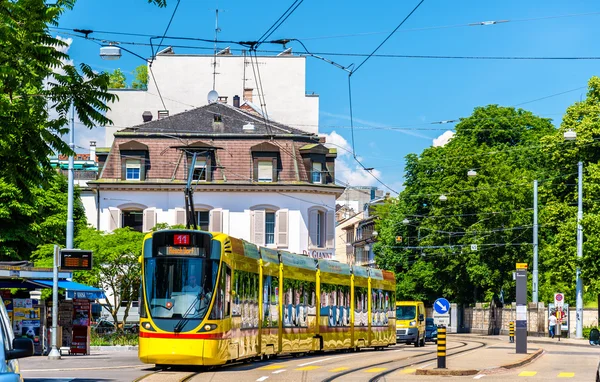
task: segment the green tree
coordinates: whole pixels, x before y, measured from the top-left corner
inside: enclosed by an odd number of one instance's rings
[[[132,82],[132,88],[137,89],[147,89],[148,79],[148,68],[146,64],[143,64],[135,68],[135,77],[133,81]]]
[[[66,178],[62,174],[55,173],[43,186],[33,189],[32,194],[28,197],[14,186],[0,179],[0,226],[4,228],[0,232],[0,250],[1,258],[5,260],[21,260],[28,259],[31,252],[41,245],[47,243],[63,243],[66,236],[68,185]],[[74,210],[75,234],[86,225],[85,212],[79,198],[79,189],[76,188]]]
[[[110,78],[108,87],[112,89],[116,89],[125,88],[127,87],[125,74],[121,71],[122,70],[118,68],[113,71],[114,72],[109,73],[109,78]]]
[[[542,176],[549,176],[545,166],[550,156],[540,148],[539,140],[555,131],[550,120],[537,117],[524,110],[491,105],[476,108],[471,116],[462,120],[456,127],[456,134],[445,147],[433,147],[426,149],[419,155],[412,154],[407,156],[405,189],[399,196],[379,209],[381,218],[377,228],[380,243],[375,246],[378,265],[397,272],[398,298],[417,298],[432,301],[441,294],[458,302],[489,301],[503,289],[509,300],[514,289],[512,273],[516,262],[527,261],[531,258],[532,181]],[[476,169],[478,175],[473,178],[466,176],[469,169]],[[395,236],[404,236],[401,244],[395,243]],[[438,199],[442,193],[448,198],[445,202]],[[472,243],[477,245],[477,250],[471,250]]]

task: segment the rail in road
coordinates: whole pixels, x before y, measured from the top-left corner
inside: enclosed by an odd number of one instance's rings
[[[363,380],[360,373],[368,370],[371,375],[369,381],[375,382],[389,374],[405,369],[430,362],[434,362],[437,358],[437,346],[432,346],[430,350],[414,348],[420,352],[406,356],[384,361],[371,363],[355,368],[342,367],[344,370],[322,379],[323,382],[330,382],[354,377]],[[242,364],[248,366],[248,362],[241,362],[220,367],[200,368],[171,367],[158,369],[136,380],[138,382],[185,382],[194,380],[203,374],[232,371]],[[448,347],[448,358],[484,347],[488,343],[472,340],[453,341],[456,345]],[[375,361],[378,357],[376,353],[386,353],[386,351],[371,350],[362,352],[367,356],[374,356]],[[256,369],[243,370],[249,372],[258,369],[269,369],[264,362],[255,361]],[[285,362],[299,358],[291,357],[278,357],[279,361]],[[332,352],[315,357],[332,355],[337,353]],[[242,370],[237,369],[238,373]]]

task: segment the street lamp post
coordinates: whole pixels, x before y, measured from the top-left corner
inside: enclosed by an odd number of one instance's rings
[[[578,202],[577,225],[577,258],[579,262],[583,256],[583,231],[581,223],[583,216],[582,200],[583,198],[583,164],[580,160],[578,163]],[[576,268],[576,338],[583,338],[583,285],[581,275],[581,269],[579,263]],[[564,140],[576,140],[576,132],[572,130],[569,130],[564,133]]]

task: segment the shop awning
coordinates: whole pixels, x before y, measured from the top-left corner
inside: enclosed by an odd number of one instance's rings
[[[102,289],[97,288],[82,284],[70,281],[62,280],[58,280],[58,288],[63,289],[67,291],[67,297],[72,298],[98,299],[106,298]],[[38,279],[36,280],[27,280],[28,282],[36,284],[48,288],[53,288],[53,280],[42,280]]]

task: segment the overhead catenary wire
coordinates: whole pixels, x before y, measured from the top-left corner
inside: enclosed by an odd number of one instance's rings
[[[167,34],[170,27],[177,11],[181,0],[177,0],[176,6],[175,7],[172,13],[168,23],[159,43],[157,47],[156,51],[159,52],[166,35]],[[154,51],[152,51],[152,61],[155,58]]]

